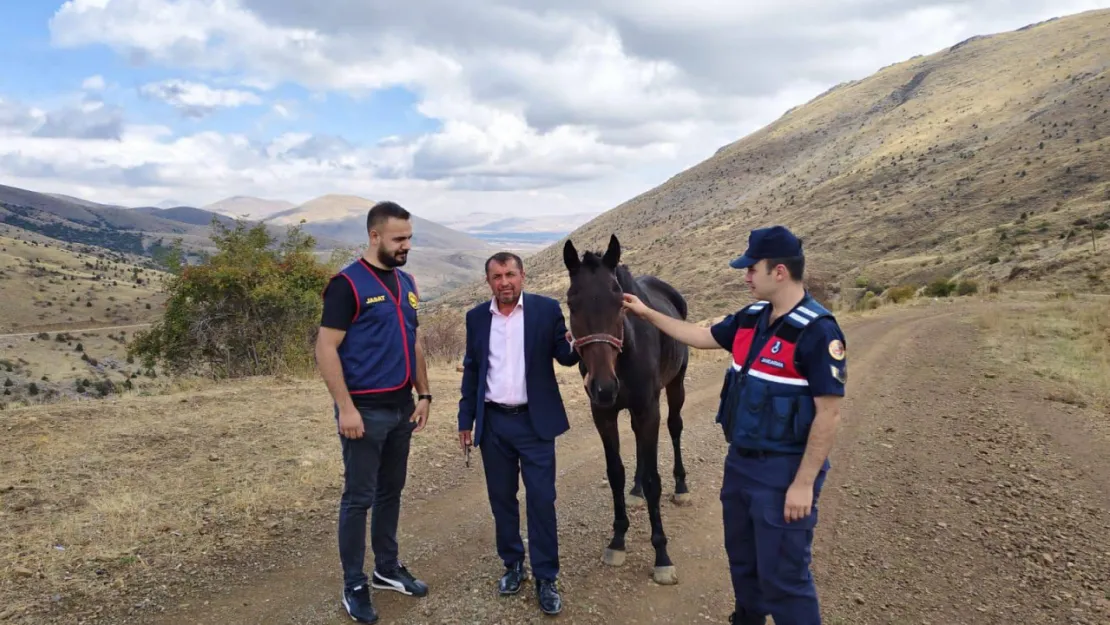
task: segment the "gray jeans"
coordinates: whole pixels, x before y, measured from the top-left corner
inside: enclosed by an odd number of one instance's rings
[[[367,511],[372,508],[370,530],[376,570],[388,573],[398,567],[398,546],[396,538],[398,526],[401,496],[406,480],[411,436],[416,424],[409,420],[415,407],[412,401],[398,408],[359,408],[365,429],[362,438],[351,440],[340,435],[345,474],[338,521],[338,544],[345,588],[349,590],[369,581],[364,569]],[[334,413],[338,420],[338,406]]]

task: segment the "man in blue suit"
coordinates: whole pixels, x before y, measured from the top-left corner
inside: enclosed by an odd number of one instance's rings
[[[527,576],[524,570],[524,549],[520,534],[518,487],[520,475],[525,483],[530,556],[539,606],[547,614],[558,614],[563,606],[556,582],[559,567],[556,513],[556,473],[555,438],[570,428],[555,374],[553,360],[567,367],[578,364],[579,357],[569,342],[564,316],[556,299],[523,292],[524,272],[521,259],[513,253],[499,252],[486,261],[486,278],[494,297],[477,305],[466,313],[466,346],[458,418],[460,443],[464,450],[472,444],[481,450],[488,494],[495,521],[497,551],[507,569],[498,584],[501,595],[516,595]]]

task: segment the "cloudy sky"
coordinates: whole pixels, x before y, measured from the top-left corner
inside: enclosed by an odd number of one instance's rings
[[[1050,17],[1110,6],[1110,0],[777,0],[704,0],[679,11],[674,0],[217,0],[9,0],[0,14],[0,183],[130,206],[170,201],[200,206],[234,194],[302,201],[327,193],[353,193],[373,199],[395,198],[420,215],[434,218],[453,210],[545,213],[602,211],[669,178],[838,82],[865,77],[887,64],[940,49],[973,35],[1009,30]]]

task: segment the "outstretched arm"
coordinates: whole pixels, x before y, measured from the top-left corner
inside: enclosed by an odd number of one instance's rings
[[[647,320],[664,333],[689,346],[699,349],[717,349],[721,348],[708,327],[702,327],[686,321],[669,316],[646,306],[636,295],[625,293],[624,298],[624,306],[633,313]]]

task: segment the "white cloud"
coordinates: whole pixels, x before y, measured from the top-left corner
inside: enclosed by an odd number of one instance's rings
[[[226,195],[255,193],[298,201],[327,192],[360,193],[377,199],[386,195],[421,205],[414,210],[518,210],[522,206],[573,212],[606,209],[711,155],[714,151],[843,80],[862,78],[884,65],[936,50],[972,35],[1010,29],[1059,14],[1106,6],[1107,1],[977,0],[957,5],[941,0],[850,0],[834,3],[812,0],[766,3],[713,0],[676,12],[673,1],[563,0],[500,0],[396,2],[359,0],[69,0],[49,23],[53,44],[68,48],[105,44],[132,61],[198,74],[221,89],[186,80],[149,84],[141,89],[195,116],[222,107],[263,103],[259,94],[236,87],[266,92],[286,83],[300,84],[312,94],[305,103],[271,102],[260,123],[308,122],[310,108],[326,114],[329,90],[359,95],[398,85],[418,95],[417,111],[440,122],[437,130],[421,137],[398,137],[363,147],[332,135],[288,134],[260,146],[243,136],[206,133],[179,138],[125,127],[116,143],[82,141],[71,156],[26,133],[0,151],[20,154],[26,171],[38,171],[27,160],[57,158],[76,171],[82,153],[124,169],[144,165],[149,186],[104,186],[96,193],[116,193],[116,199],[177,197],[199,204]],[[0,100],[0,125],[8,114]]]
[[[253,92],[231,89],[214,89],[204,84],[182,80],[173,79],[146,84],[140,87],[139,92],[144,96],[160,100],[176,108],[184,115],[190,117],[204,117],[219,108],[232,108],[248,105],[258,105],[262,103],[261,98]]]
[[[85,79],[82,84],[82,89],[89,91],[100,91],[104,90],[106,86],[105,79],[100,75],[94,75]]]

